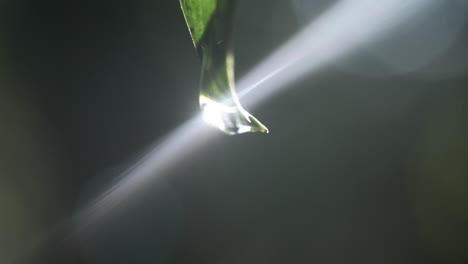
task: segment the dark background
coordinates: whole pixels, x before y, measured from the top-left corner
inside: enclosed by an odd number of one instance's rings
[[[267,135],[217,136],[208,146],[185,159],[136,196],[133,203],[119,209],[82,236],[68,236],[69,229],[61,224],[106,186],[153,144],[180,124],[198,113],[198,82],[200,67],[177,0],[143,1],[104,1],[2,0],[0,4],[0,263],[468,263],[468,109],[467,68],[468,26],[463,20],[450,45],[419,68],[410,70],[391,67],[364,50],[307,77],[251,111],[272,131]],[[304,20],[314,19],[334,1],[316,1],[307,18],[301,17],[300,1],[266,0],[241,0],[238,5],[236,27],[236,76],[242,76],[305,25]],[[423,21],[398,42],[385,41],[393,47],[412,37],[414,46],[406,45],[410,52],[426,47],[423,34],[433,27]],[[467,5],[453,3],[449,10],[463,10]],[[433,16],[432,21],[442,21],[443,17]],[[384,47],[377,44],[372,49],[379,51]]]

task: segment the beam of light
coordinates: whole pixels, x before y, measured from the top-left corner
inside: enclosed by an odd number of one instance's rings
[[[437,2],[433,0],[343,0],[338,2],[326,12],[306,27],[273,54],[259,64],[238,83],[238,87],[242,96],[249,94],[243,101],[244,104],[253,106],[270,97],[307,74],[315,72],[358,49],[377,40],[384,34],[403,25],[405,21],[421,13],[426,9]]]
[[[256,67],[237,83],[245,104],[252,106],[257,105],[273,95],[289,87],[289,85],[307,74],[316,72],[360,47],[379,38],[379,36],[400,25],[404,25],[404,21],[416,15],[422,10],[438,1],[432,0],[345,0],[339,2],[305,28]],[[87,227],[102,219],[114,208],[121,205],[138,193],[138,189],[145,185],[149,184],[166,171],[207,144],[216,134],[202,122],[202,118],[197,116],[183,124],[156,145],[154,149],[133,167],[121,175],[118,181],[105,192],[98,197],[87,207],[78,213],[74,220],[77,225],[76,233],[82,231]]]

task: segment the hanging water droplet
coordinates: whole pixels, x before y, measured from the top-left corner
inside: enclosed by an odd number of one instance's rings
[[[227,134],[232,135],[250,132],[261,132],[268,133],[268,129],[244,109],[240,103],[234,87],[233,67],[234,62],[232,53],[226,53],[226,49],[222,41],[216,43],[216,47],[209,49],[202,45],[202,67],[201,86],[199,102],[205,121],[215,127]]]
[[[249,132],[261,132],[268,133],[268,129],[240,106],[230,106],[217,102],[211,100],[203,96],[200,96],[200,104],[205,121],[211,125],[219,129],[225,133],[231,135],[239,134]]]
[[[207,0],[203,1],[195,0],[181,0],[181,6],[196,49],[202,60],[202,67],[200,85],[200,106],[205,120],[211,125],[230,135],[240,134],[247,132],[261,132],[268,133],[268,129],[244,109],[240,103],[235,89],[234,78],[234,57],[232,51],[232,26],[234,11],[234,0]]]

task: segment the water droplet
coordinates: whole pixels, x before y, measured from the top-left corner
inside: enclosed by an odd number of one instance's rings
[[[234,135],[249,132],[259,132],[268,133],[268,128],[251,115],[239,105],[230,106],[221,102],[217,102],[203,96],[200,96],[200,104],[204,118],[207,123],[229,135]]]

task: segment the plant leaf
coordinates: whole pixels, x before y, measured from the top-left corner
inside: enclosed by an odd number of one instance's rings
[[[198,44],[203,36],[213,14],[216,8],[217,0],[200,0],[196,1],[182,0],[180,2],[184,16],[186,21],[193,41],[196,48]]]
[[[180,0],[181,6],[195,47],[202,61],[202,69],[200,83],[200,105],[206,121],[224,132],[231,135],[247,132],[263,132],[268,133],[268,129],[242,107],[235,90],[234,77],[234,59],[232,45],[232,27],[234,15],[234,5],[235,0]]]

